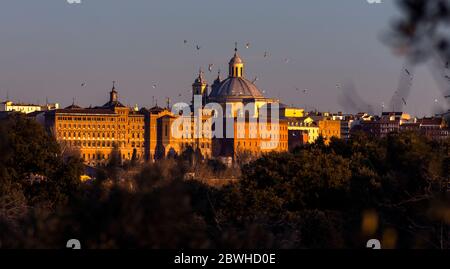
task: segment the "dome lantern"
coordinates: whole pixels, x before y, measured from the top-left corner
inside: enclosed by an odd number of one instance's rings
[[[229,65],[229,77],[233,77],[238,78],[243,77],[244,71],[244,63],[242,59],[240,57],[237,52],[238,51],[237,47],[237,43],[235,43],[235,53],[232,59],[230,60]]]

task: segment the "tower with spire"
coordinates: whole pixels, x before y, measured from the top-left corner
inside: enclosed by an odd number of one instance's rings
[[[219,69],[217,77],[214,81],[212,85],[211,86],[211,93],[216,92],[217,92],[220,87],[222,81],[221,78],[221,73],[220,69]]]
[[[192,85],[192,95],[193,93],[192,100],[192,104],[194,103],[194,99],[195,95],[201,95],[202,97],[202,106],[206,105],[208,93],[207,87],[208,89],[208,84],[206,80],[205,80],[203,76],[203,72],[201,68],[200,67],[198,76]]]
[[[118,92],[116,90],[115,86],[116,82],[114,81],[113,80],[113,85],[112,89],[110,93],[110,101],[111,103],[118,102]]]

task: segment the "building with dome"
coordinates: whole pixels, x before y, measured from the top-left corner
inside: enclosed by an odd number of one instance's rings
[[[234,54],[228,64],[228,78],[221,80],[220,73],[211,86],[211,90],[209,94],[207,93],[208,87],[208,83],[203,77],[201,71],[193,86],[193,95],[197,94],[202,96],[203,104],[208,103],[216,103],[221,105],[223,109],[223,136],[219,138],[215,137],[212,142],[212,155],[216,157],[229,157],[235,160],[242,157],[242,155],[259,155],[262,153],[270,151],[288,151],[288,131],[287,122],[279,117],[279,100],[265,97],[262,91],[252,82],[245,78],[245,63],[238,53],[237,47]],[[227,125],[232,125],[233,133],[232,137],[227,136]],[[271,109],[277,109],[275,116],[278,119],[271,119]],[[266,108],[266,113],[261,113],[262,107]]]
[[[45,124],[48,130],[53,133],[63,149],[76,150],[88,165],[105,165],[112,158],[114,150],[118,150],[122,161],[133,160],[152,161],[170,156],[180,155],[187,150],[192,150],[206,158],[214,158],[227,157],[235,160],[240,159],[245,155],[258,155],[264,152],[273,151],[288,151],[288,133],[287,122],[280,120],[275,123],[270,117],[259,112],[263,106],[278,105],[278,100],[265,97],[255,84],[245,78],[245,65],[236,48],[234,55],[229,62],[229,73],[227,78],[223,80],[219,76],[210,87],[201,70],[192,85],[192,102],[194,107],[195,96],[201,96],[202,124],[202,133],[199,138],[194,127],[196,120],[194,113],[185,115],[172,113],[169,108],[154,107],[149,109],[144,108],[140,109],[127,107],[120,102],[118,92],[114,83],[109,95],[109,100],[103,106],[84,108],[73,104],[63,109],[56,109],[45,114]],[[205,104],[213,102],[219,104],[225,112],[222,119],[224,133],[222,137],[213,137],[212,133],[215,128],[210,119],[219,117],[212,110],[205,108]],[[172,131],[173,123],[179,119],[190,123],[190,127],[180,126],[181,136],[175,137]],[[245,112],[244,106],[254,108],[255,114]],[[232,128],[230,137],[225,132],[228,127]],[[273,147],[266,149],[262,146],[267,143]],[[231,108],[230,113],[226,112],[226,108]]]
[[[228,76],[226,79],[222,80],[219,73],[218,77],[211,86],[211,91],[207,97],[207,101],[221,104],[225,108],[227,105],[233,109],[231,115],[238,116],[236,113],[243,105],[254,104],[255,118],[259,116],[258,110],[263,106],[274,103],[278,104],[279,100],[269,98],[265,97],[260,89],[252,82],[245,78],[245,63],[238,53],[237,48],[235,48],[235,52],[228,64],[229,65]]]

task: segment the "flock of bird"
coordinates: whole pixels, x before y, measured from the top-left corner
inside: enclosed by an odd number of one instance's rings
[[[404,86],[401,81],[399,88],[404,88],[395,91],[391,102],[395,102],[396,99],[400,101],[405,106],[407,106],[407,102],[406,99],[412,84],[414,77],[413,72],[408,68],[404,68],[404,73],[407,77],[408,84]],[[295,91],[306,95],[311,91],[308,89],[302,89],[298,87],[295,87]],[[342,94],[345,89],[339,82],[335,85],[337,90],[341,90]],[[198,53],[202,48],[200,44],[193,43],[195,49]],[[270,57],[269,51],[264,51],[262,58],[266,59]],[[208,71],[211,73],[213,70],[215,65],[211,62],[208,66]],[[152,89],[156,89],[158,86],[158,82],[154,81],[152,83]],[[448,61],[444,64],[446,70],[450,70],[450,64]],[[283,58],[283,62],[287,64],[290,62],[290,58],[285,57],[287,58]],[[259,80],[258,76],[255,76],[251,83],[255,83]],[[248,49],[252,46],[248,41],[245,45],[245,48]],[[450,77],[447,73],[444,77],[450,83]],[[189,45],[190,41],[186,40],[183,41],[184,45]],[[86,87],[87,82],[81,83],[81,87]],[[448,95],[443,97],[450,100],[450,95]],[[384,101],[381,105],[384,110],[385,106]],[[439,102],[438,99],[433,100],[436,104]],[[182,93],[178,93],[178,97],[182,97]],[[188,91],[192,94],[192,89]]]
[[[199,44],[195,42],[192,42],[192,45],[197,52],[199,52],[203,47]],[[271,56],[269,52],[267,50],[263,53],[262,57],[263,59],[267,59]],[[208,70],[210,73],[213,72],[215,66],[213,63],[209,63],[211,64],[208,64]],[[289,62],[290,64],[291,59],[287,57],[286,57],[282,59],[284,63],[288,64]],[[185,46],[189,46],[191,42],[184,38],[183,43]],[[250,49],[251,48],[251,44],[252,43],[248,42],[244,44],[246,49]],[[255,76],[253,80],[250,82],[255,83],[259,80],[258,76]],[[192,90],[189,90],[190,93],[192,93]],[[304,91],[304,93],[307,93],[307,91]],[[262,92],[265,93],[265,91]],[[178,95],[181,96],[181,94]],[[220,74],[220,69],[219,72]]]
[[[404,68],[404,72],[406,75],[408,80],[408,84],[407,85],[401,84],[399,88],[403,88],[402,92],[398,92],[401,90],[396,90],[394,93],[393,101],[394,103],[394,99],[399,98],[404,106],[407,106],[407,102],[406,99],[411,87],[412,87],[412,83],[414,78],[413,72],[409,69],[408,68]],[[447,80],[445,81],[450,82],[450,77],[447,73],[450,68],[450,64],[447,60],[443,66],[444,68],[443,77]],[[436,98],[434,101],[435,106],[439,106],[439,100]],[[444,95],[444,99],[450,99],[450,95]]]

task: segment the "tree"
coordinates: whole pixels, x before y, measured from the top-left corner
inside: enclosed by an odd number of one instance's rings
[[[79,181],[83,168],[81,159],[74,156],[64,159],[62,155],[58,144],[52,135],[48,134],[42,126],[20,114],[13,114],[0,121],[0,150],[4,154],[0,154],[0,202],[1,214],[11,220],[16,220],[23,216],[30,209],[38,208],[42,206],[51,210],[67,202],[79,188]],[[31,177],[39,178],[40,180],[32,182]]]

